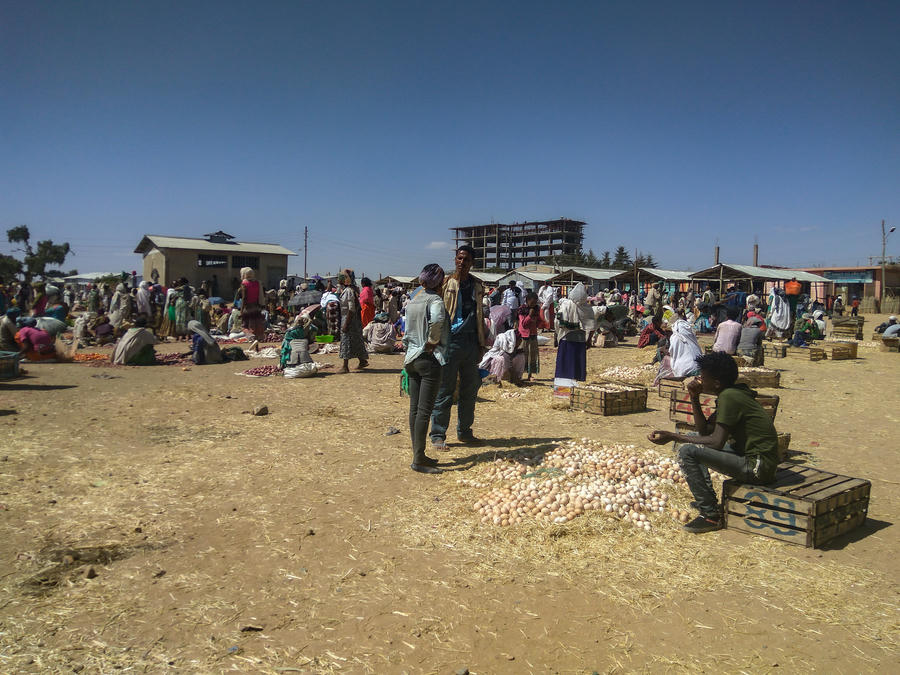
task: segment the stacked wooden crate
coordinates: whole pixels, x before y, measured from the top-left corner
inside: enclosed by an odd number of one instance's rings
[[[862,525],[866,519],[871,487],[870,481],[848,477],[798,465],[784,464],[778,466],[775,483],[766,486],[743,484],[733,479],[726,480],[723,485],[722,507],[725,513],[726,528],[769,537],[807,547],[818,547],[837,536]]]
[[[843,317],[832,317],[832,338],[841,338],[863,340],[863,328],[865,321],[864,317],[856,316],[847,316]]]
[[[787,346],[785,343],[775,342],[763,342],[763,351],[766,358],[783,358],[786,356]]]
[[[648,388],[637,385],[609,381],[583,385],[576,385],[571,394],[571,408],[605,416],[612,415],[618,415],[645,411],[647,406]]]
[[[825,341],[821,346],[825,351],[827,357],[833,360],[841,360],[856,359],[858,352],[858,343],[854,341]]]
[[[780,381],[781,373],[775,370],[763,368],[739,368],[737,383],[743,383],[752,388],[776,388],[780,387]]]
[[[826,359],[826,354],[824,349],[820,347],[787,347],[786,357],[801,360],[818,361]]]
[[[688,425],[693,428],[694,424],[693,408],[690,394],[686,391],[681,392],[671,391],[670,396],[669,416],[671,421],[681,425]],[[778,395],[757,395],[756,400],[774,419],[776,415],[780,399]],[[708,418],[715,412],[717,396],[708,394],[700,394],[699,401],[703,415]]]
[[[886,338],[882,338],[880,348],[881,351],[890,352],[900,352],[900,338],[894,337],[890,337]]]

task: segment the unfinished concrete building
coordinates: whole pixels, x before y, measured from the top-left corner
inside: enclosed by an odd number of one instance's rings
[[[481,270],[495,268],[509,270],[525,265],[542,263],[555,256],[581,254],[585,222],[564,218],[555,220],[506,224],[493,224],[452,228],[456,245],[470,244],[476,251],[473,269]]]

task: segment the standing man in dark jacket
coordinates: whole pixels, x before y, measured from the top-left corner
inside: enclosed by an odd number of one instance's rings
[[[474,260],[475,251],[470,245],[458,247],[455,258],[455,273],[444,280],[441,292],[450,324],[450,334],[445,363],[441,370],[441,382],[431,419],[430,437],[435,450],[446,450],[446,439],[454,393],[458,378],[459,384],[457,415],[457,438],[461,443],[474,444],[479,442],[472,432],[477,392],[481,382],[477,367],[485,348],[485,335],[483,301],[484,292],[481,283],[469,274]]]

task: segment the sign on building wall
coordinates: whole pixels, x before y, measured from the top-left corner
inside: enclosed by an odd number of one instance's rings
[[[821,275],[837,283],[843,284],[854,283],[874,283],[874,274],[872,270],[862,271],[825,271]]]

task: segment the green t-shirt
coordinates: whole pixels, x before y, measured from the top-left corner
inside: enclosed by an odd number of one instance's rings
[[[760,455],[773,466],[777,464],[777,435],[772,418],[756,400],[756,393],[743,384],[737,384],[722,391],[717,397],[716,421],[727,427],[733,441],[732,446],[736,453],[749,456]]]

